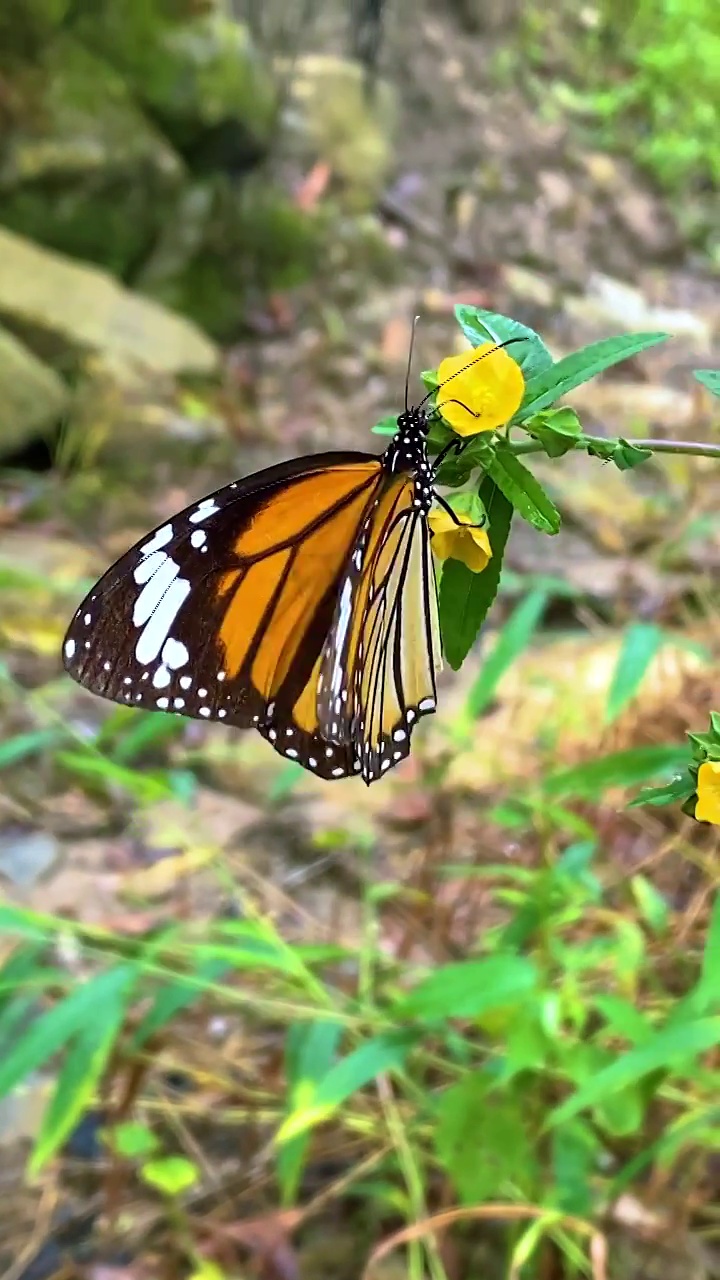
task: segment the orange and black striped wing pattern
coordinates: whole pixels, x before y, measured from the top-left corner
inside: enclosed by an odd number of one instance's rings
[[[381,459],[364,453],[329,453],[285,463],[229,485],[182,512],[137,543],[102,578],[77,611],[62,647],[66,670],[85,688],[116,702],[256,729],[282,754],[327,779],[363,772],[362,748],[352,735],[343,738],[329,732],[317,686],[337,629],[338,602],[358,545],[375,537],[373,513],[381,509],[390,482]],[[390,488],[400,490],[399,480],[393,476]]]
[[[442,666],[436,583],[425,506],[416,500],[416,484],[408,474],[388,477],[362,532],[341,585],[333,628],[326,647],[320,674],[318,703],[325,734],[333,744],[355,743],[363,779],[369,784],[409,754],[412,731],[419,718],[436,710],[436,674]]]

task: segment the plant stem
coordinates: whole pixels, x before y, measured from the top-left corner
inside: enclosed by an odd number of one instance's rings
[[[720,458],[720,445],[707,442],[680,441],[657,439],[638,439],[632,438],[627,441],[634,447],[651,450],[656,453],[697,456],[713,458]],[[509,445],[513,454],[518,455],[543,452],[543,447],[539,441],[529,440]],[[584,435],[582,441],[578,441],[578,447],[592,442],[606,447],[611,442],[611,438]]]

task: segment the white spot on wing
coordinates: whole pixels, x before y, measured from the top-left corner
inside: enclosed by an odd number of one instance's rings
[[[192,683],[192,678],[189,676],[181,676],[179,682],[180,686],[183,690],[187,690],[191,687]]]
[[[187,647],[181,642],[169,637],[163,647],[161,656],[162,660],[171,670],[175,670],[187,664],[189,657],[189,653]]]
[[[133,613],[133,623],[137,626],[143,626],[152,615],[173,581],[179,573],[179,566],[169,558],[163,557],[164,562],[143,588],[135,602]]]
[[[173,538],[173,526],[169,524],[159,529],[150,540],[141,549],[141,553],[144,557],[155,552],[167,544]]]
[[[141,559],[134,571],[133,576],[136,582],[140,584],[148,582],[168,559],[168,557],[164,551],[159,550],[145,558]],[[89,615],[86,616],[89,621]]]
[[[68,639],[65,645],[65,655],[68,660],[72,659],[75,653],[76,649],[76,642],[72,639]]]
[[[154,687],[159,689],[167,687],[171,681],[171,675],[166,666],[160,665],[153,674],[152,683]]]
[[[201,529],[199,529],[192,532],[190,540],[191,544],[194,548],[202,547],[206,541],[207,535],[205,531]]]
[[[199,523],[203,521],[213,514],[219,509],[216,504],[214,498],[209,498],[202,501],[195,510],[189,517],[190,523]]]
[[[142,665],[146,665],[155,659],[168,636],[169,631],[181,606],[191,590],[190,583],[184,579],[178,578],[173,581],[158,604],[146,625],[138,641],[135,652],[136,659]]]

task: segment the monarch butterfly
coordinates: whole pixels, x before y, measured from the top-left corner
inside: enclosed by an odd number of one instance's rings
[[[408,755],[414,725],[437,708],[436,676],[442,664],[437,591],[427,518],[435,497],[434,482],[442,457],[462,443],[455,438],[431,464],[426,449],[430,415],[423,405],[408,409],[406,384],[405,411],[397,418],[397,432],[382,455],[334,451],[285,462],[228,485],[189,507],[139,541],[106,572],[77,610],[63,642],[64,669],[82,686],[110,700],[258,730],[276,751],[326,780],[359,775],[368,785]]]

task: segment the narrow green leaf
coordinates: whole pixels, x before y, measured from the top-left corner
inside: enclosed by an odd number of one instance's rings
[[[64,731],[56,729],[43,729],[16,735],[0,743],[0,769],[8,768],[24,760],[51,749],[65,737]]]
[[[179,1013],[201,999],[204,993],[204,983],[217,983],[230,968],[228,961],[214,958],[198,965],[194,974],[195,982],[182,978],[161,988],[137,1028],[132,1038],[132,1047],[138,1049]],[[200,986],[196,979],[200,979]]]
[[[504,675],[528,646],[541,619],[547,603],[547,594],[542,591],[533,591],[519,604],[498,634],[493,649],[485,660],[478,676],[472,686],[466,702],[465,711],[472,718],[478,718],[493,699],[498,685]]]
[[[616,1093],[640,1080],[652,1072],[683,1067],[693,1058],[716,1047],[720,1042],[720,1017],[710,1017],[665,1028],[641,1045],[629,1051],[603,1069],[596,1072],[573,1094],[552,1112],[548,1120],[548,1127],[556,1127],[587,1108],[597,1106]]]
[[[50,1010],[36,1019],[20,1039],[5,1055],[0,1064],[0,1097],[6,1096],[15,1086],[40,1068],[96,1018],[100,1018],[102,1008],[106,1002],[112,1007],[117,993],[126,991],[133,971],[126,966],[119,966],[87,981],[61,1000]]]
[[[25,908],[8,903],[0,903],[0,934],[5,933],[14,934],[29,940],[47,941],[53,938],[59,931],[62,924],[57,918]]]
[[[449,1018],[470,1018],[521,1000],[536,989],[537,971],[530,961],[518,955],[507,954],[442,966],[417,985],[410,993],[399,998],[393,1006],[394,1020],[413,1019],[445,1020]]]
[[[314,1088],[333,1067],[343,1029],[341,1023],[326,1019],[310,1023],[296,1024],[289,1029],[286,1046],[286,1072],[288,1083],[288,1109],[290,1113],[301,1109],[304,1096],[313,1092]],[[310,1135],[306,1131],[281,1145],[277,1153],[277,1170],[283,1204],[287,1206],[295,1203],[307,1157]]]
[[[85,1012],[80,1025],[77,1018],[79,1002],[74,1003],[77,991],[52,1012],[64,1012],[67,1026],[67,1011],[70,1006],[74,1031],[50,1102],[44,1114],[39,1134],[29,1164],[29,1171],[33,1176],[62,1145],[92,1101],[95,1091],[124,1020],[129,992],[136,972],[131,966],[119,966],[94,979],[78,991],[83,993],[89,988],[93,997],[91,1005]],[[49,1015],[43,1021],[46,1027]]]
[[[95,781],[107,787],[114,787],[128,792],[141,803],[155,803],[169,798],[172,794],[172,789],[166,780],[158,773],[153,774],[147,771],[140,772],[122,766],[105,757],[97,757],[78,751],[63,751],[56,754],[56,760],[71,772],[88,781]]]
[[[666,640],[664,632],[654,623],[637,622],[631,625],[626,631],[613,675],[608,695],[605,717],[606,723],[612,723],[635,697],[651,664]]]
[[[573,794],[580,796],[591,796],[600,794],[612,786],[628,787],[638,785],[660,775],[674,774],[685,765],[687,752],[682,746],[671,744],[639,747],[607,755],[561,771],[544,780],[543,789],[545,794],[551,797]]]
[[[720,396],[720,370],[695,370],[694,375],[696,379],[716,396]]]
[[[483,573],[475,574],[459,561],[449,560],[444,563],[439,593],[439,605],[443,651],[446,660],[454,670],[458,670],[475,642],[481,627],[497,595],[503,559],[513,513],[513,508],[491,479],[484,477],[479,489],[479,497],[489,515],[488,535],[493,555]]]
[[[521,368],[526,382],[552,366],[552,356],[542,339],[534,330],[507,316],[471,306],[460,304],[455,307],[456,318],[467,339],[476,347],[491,340],[502,344],[509,339],[524,339],[524,341],[513,341],[507,352]]]
[[[705,942],[701,974],[698,986],[702,998],[711,1001],[716,1007],[720,1005],[720,892],[716,892]]]
[[[187,726],[181,717],[167,716],[141,712],[117,739],[112,746],[110,752],[114,761],[122,765],[130,765],[143,753],[182,735]]]
[[[557,534],[561,525],[560,514],[538,480],[509,449],[498,447],[487,461],[487,472],[508,500],[524,519],[539,531],[549,534]]]
[[[666,931],[669,920],[669,909],[667,901],[651,881],[641,874],[637,874],[631,878],[631,886],[636,903],[643,918],[654,933],[661,934]]]
[[[694,785],[687,771],[674,778],[669,782],[660,786],[643,789],[639,794],[628,803],[628,808],[646,805],[661,807],[666,805],[685,801],[694,790]]]
[[[389,415],[383,419],[372,428],[372,433],[387,436],[395,436],[397,429],[397,415]]]
[[[372,1038],[332,1066],[315,1087],[311,1085],[299,1106],[288,1116],[279,1129],[276,1139],[278,1143],[284,1143],[327,1119],[343,1102],[379,1075],[402,1065],[416,1039],[415,1032],[393,1032]]]
[[[522,422],[544,409],[548,408],[559,398],[603,371],[628,358],[666,339],[669,335],[662,333],[637,333],[617,336],[594,343],[571,354],[533,376],[527,383],[524,399],[513,421]]]

